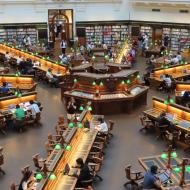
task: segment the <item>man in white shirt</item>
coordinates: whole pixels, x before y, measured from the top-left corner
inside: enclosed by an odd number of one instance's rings
[[[32,100],[31,99],[30,104],[29,111],[30,109],[32,113],[32,117],[35,119],[36,118],[36,114],[41,112],[40,111],[40,110],[38,105]]]
[[[170,77],[168,77],[170,76],[166,74],[163,80],[164,80],[167,86],[170,87],[171,87],[172,81]]]
[[[48,78],[49,82],[55,85],[55,87],[58,87],[59,86],[59,82],[57,78],[54,77],[52,73],[52,69],[50,67],[46,73],[46,77]]]
[[[17,66],[19,66],[21,61],[23,61],[23,59],[20,55],[18,58],[17,56],[16,62]]]
[[[171,63],[176,64],[180,63],[179,62],[179,60],[177,56],[175,54],[174,58],[171,59]]]
[[[33,68],[38,67],[40,66],[40,62],[36,60],[36,61],[33,62]]]
[[[179,51],[177,57],[180,63],[181,60],[182,62],[182,56],[180,52]]]
[[[101,118],[100,118],[97,120],[101,123],[99,125],[95,126],[95,130],[96,128],[99,132],[104,133],[108,133],[108,126],[106,122]]]
[[[11,58],[11,57],[9,53],[10,52],[6,52],[5,57],[5,61],[9,61]]]
[[[65,54],[67,45],[67,42],[64,40],[62,40],[60,46],[62,50],[62,53]]]

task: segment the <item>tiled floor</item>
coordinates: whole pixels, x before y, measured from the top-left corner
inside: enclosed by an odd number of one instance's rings
[[[143,106],[133,111],[131,115],[124,114],[109,116],[105,119],[111,119],[115,121],[114,137],[111,142],[106,152],[104,163],[100,175],[105,179],[101,182],[96,184],[95,189],[100,190],[120,190],[124,189],[123,185],[125,182],[125,178],[124,167],[129,164],[138,169],[142,169],[138,163],[138,157],[144,156],[148,156],[161,153],[167,146],[161,141],[155,141],[155,134],[143,134],[139,132],[140,127],[139,116],[141,112],[151,106],[151,102],[152,96],[163,96],[163,95],[151,89],[148,95],[148,106]],[[29,128],[28,130],[21,134],[14,132],[9,132],[7,136],[0,135],[0,146],[4,146],[5,158],[5,163],[4,168],[6,172],[6,176],[0,176],[0,190],[9,190],[9,185],[12,181],[16,181],[18,183],[21,177],[20,168],[28,164],[32,164],[32,155],[39,152],[44,158],[46,155],[44,144],[47,138],[47,134],[54,130],[54,125],[56,122],[59,115],[64,113],[64,106],[60,100],[60,89],[53,89],[40,84],[38,87],[38,97],[44,107],[42,118],[42,122],[43,126],[38,128]],[[139,58],[136,68],[143,71],[145,67],[143,58]]]

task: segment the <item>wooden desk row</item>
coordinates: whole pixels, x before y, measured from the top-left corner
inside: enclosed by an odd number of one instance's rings
[[[25,52],[19,49],[5,45],[6,44],[0,44],[0,53],[2,54],[6,54],[4,53],[9,52],[12,58],[16,59],[16,58],[20,56],[25,58],[26,59],[30,59],[34,62],[35,61],[39,61],[39,62],[41,66],[37,67],[37,69],[39,69],[45,72],[50,68],[52,69],[52,73],[57,76],[64,76],[67,70],[65,66],[58,64],[55,62],[49,61],[51,60],[46,60],[45,58],[40,56],[34,55],[34,53]]]
[[[167,74],[172,76],[173,78],[177,80],[184,79],[184,78],[189,76],[190,74],[190,63],[187,64],[180,65],[176,65],[169,67],[171,68],[167,68],[165,69],[163,68],[155,69],[152,74],[151,72],[150,81],[152,86],[159,86],[160,84],[163,80],[163,75]]]
[[[181,104],[182,103],[181,100],[184,92],[186,91],[190,92],[190,82],[177,82],[176,84],[175,95],[175,99],[176,103]]]
[[[152,108],[143,112],[147,117],[153,120],[158,121],[158,119],[161,113],[164,111],[168,114],[174,118],[168,117],[168,118],[171,122],[175,124],[175,128],[178,130],[180,130],[185,133],[190,133],[190,109],[187,108],[174,103],[170,103],[166,104],[165,102],[167,101],[156,97],[153,97],[152,102],[153,103]]]
[[[70,167],[76,165],[76,159],[80,157],[85,162],[87,158],[92,146],[97,134],[97,130],[93,129],[88,129],[73,127],[75,128],[68,128],[63,134],[63,138],[65,139],[65,143],[64,147],[69,146],[67,145],[71,146],[71,150],[65,150],[65,148],[62,148],[58,150],[55,147],[49,157],[47,158],[46,162],[49,172],[47,177],[46,178],[39,181],[36,181],[36,190],[68,190],[72,190],[74,189],[77,182],[77,178],[63,174],[66,164],[69,164]],[[87,120],[96,124],[96,122],[90,112],[85,109],[81,114],[78,120],[78,122],[82,123],[84,127],[84,124]],[[56,178],[55,180],[50,180],[49,178],[52,172],[53,173],[55,174]],[[75,168],[70,170],[75,170],[79,175],[79,169]]]
[[[2,87],[3,83],[4,82],[8,83],[8,84],[10,88],[10,89],[14,89],[19,88],[20,90],[31,91],[35,91],[35,90],[37,83],[34,82],[33,77],[32,75],[23,75],[19,76],[11,75],[6,74],[8,75],[0,75],[0,87]]]

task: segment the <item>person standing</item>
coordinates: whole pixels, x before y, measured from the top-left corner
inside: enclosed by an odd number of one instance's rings
[[[65,54],[67,46],[67,42],[63,39],[61,42],[60,46],[62,50],[62,54]]]

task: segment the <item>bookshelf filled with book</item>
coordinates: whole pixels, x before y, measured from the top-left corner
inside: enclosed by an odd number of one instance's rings
[[[100,25],[98,26],[89,26],[85,27],[86,40],[87,44],[88,42],[99,43],[104,43],[108,45],[111,45],[116,43],[119,41],[123,41],[127,38],[128,34],[128,26],[126,25]]]

